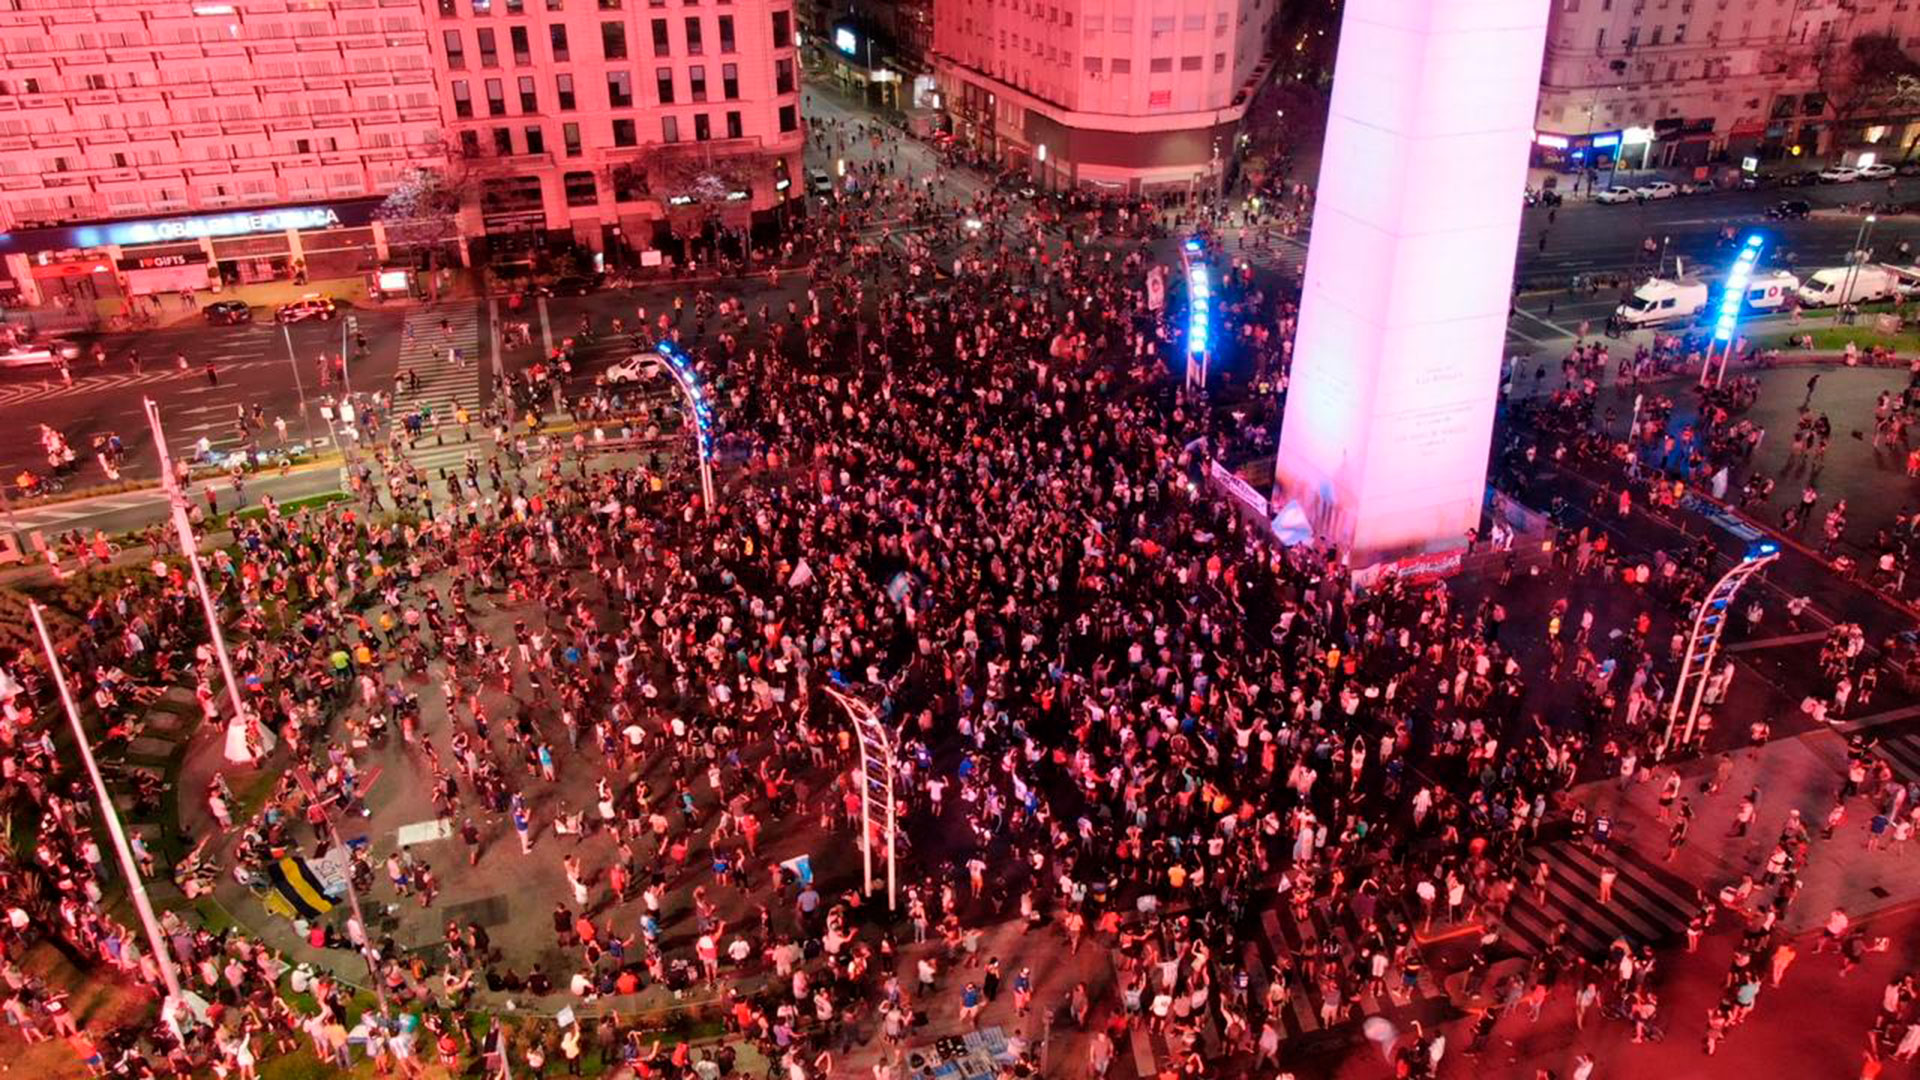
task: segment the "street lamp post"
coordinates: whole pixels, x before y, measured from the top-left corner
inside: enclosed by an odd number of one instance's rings
[[[1869,213],[1864,218],[1856,232],[1856,240],[1849,258],[1849,266],[1842,297],[1836,307],[1835,317],[1836,323],[1849,320],[1848,311],[1853,299],[1853,287],[1857,280],[1859,267],[1866,257],[1866,243],[1870,238],[1877,216]]]
[[[212,595],[206,584],[186,497],[174,473],[164,434],[157,403],[152,398],[144,398],[144,405],[155,442],[162,485],[167,496],[181,553],[187,559],[194,583],[201,600],[211,642],[222,674],[233,715],[230,723],[244,726],[248,721],[248,712],[240,694],[240,685],[234,673]],[[228,738],[228,758],[232,761],[233,740]],[[243,760],[252,761],[252,753],[249,747]],[[239,745],[246,747],[244,738]]]
[[[165,938],[160,928],[124,828],[103,779],[62,668],[40,604],[30,601],[29,611],[48,660],[49,672],[58,689],[61,702],[70,722],[75,741],[98,801],[111,841],[127,879],[129,892],[166,990],[168,1002],[176,1007],[184,1000],[182,987]]]
[[[305,429],[307,442],[310,447],[313,442],[313,432],[310,414],[304,394],[303,381],[300,374],[299,367],[291,342],[290,325],[283,323],[282,328],[287,354],[294,378],[299,405]]]

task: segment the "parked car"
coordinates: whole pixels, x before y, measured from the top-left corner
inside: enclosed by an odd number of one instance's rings
[[[1860,178],[1860,172],[1856,167],[1841,165],[1834,165],[1820,171],[1817,175],[1820,181],[1824,183],[1839,183],[1852,182]]]
[[[558,297],[575,297],[589,295],[600,286],[599,276],[567,275],[535,288],[535,294]]]
[[[32,367],[55,364],[62,360],[72,361],[80,356],[79,345],[63,339],[48,339],[17,344],[0,351],[0,368]]]
[[[1594,197],[1595,201],[1604,204],[1614,204],[1634,202],[1637,197],[1633,189],[1619,186],[1613,186],[1598,192]]]
[[[832,177],[825,170],[816,168],[808,170],[807,177],[808,188],[811,193],[818,195],[830,194],[834,191],[835,185]]]
[[[1821,182],[1821,173],[1812,171],[1807,171],[1783,175],[1779,181],[1780,185],[1790,187],[1806,186]]]
[[[1795,220],[1807,218],[1811,211],[1810,203],[1803,199],[1792,199],[1780,201],[1767,209],[1766,214],[1767,218],[1782,220]]]
[[[1656,181],[1634,189],[1633,193],[1636,198],[1651,200],[1672,198],[1679,194],[1679,189],[1675,184],[1665,181]]]
[[[651,379],[658,373],[660,365],[659,358],[644,353],[631,356],[612,365],[600,377],[605,384],[618,386],[636,383]]]
[[[252,307],[245,302],[237,300],[224,300],[207,305],[203,310],[203,315],[208,324],[227,325],[250,323],[253,319]]]
[[[282,323],[292,323],[310,319],[331,320],[337,314],[337,305],[333,299],[316,295],[311,295],[281,306],[276,312],[276,321]]]
[[[1911,176],[1920,175],[1920,161],[1904,161],[1897,166],[1896,171],[1899,176]]]
[[[1883,163],[1875,163],[1860,168],[1858,172],[1860,179],[1877,180],[1887,179],[1896,175],[1897,170],[1894,165]]]

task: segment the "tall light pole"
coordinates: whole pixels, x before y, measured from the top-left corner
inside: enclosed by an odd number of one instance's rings
[[[174,473],[164,434],[157,403],[146,397],[143,402],[151,428],[159,461],[161,481],[169,502],[172,518],[181,552],[188,562],[195,586],[199,593],[211,641],[224,680],[233,715],[230,723],[244,725],[248,723],[249,713],[240,695],[240,685],[233,671],[213,597],[207,586],[197,548],[197,541],[189,515],[187,499]],[[228,759],[232,760],[233,739],[228,739]],[[249,748],[242,762],[255,760]]]
[[[313,441],[313,432],[310,414],[304,394],[303,381],[300,374],[299,367],[292,345],[289,324],[282,323],[283,336],[290,365],[293,373],[299,405],[306,434],[307,443],[311,448]]]
[[[352,856],[349,851],[346,890],[351,913],[361,932],[363,942],[357,945],[367,969],[383,1020],[391,1015],[383,983],[370,942],[370,930],[361,909],[353,879]],[[308,799],[317,805],[321,802],[317,788],[313,782],[310,764],[302,760],[293,776]],[[346,850],[333,815],[322,810],[322,815],[327,827],[330,841],[334,847]]]
[[[1853,287],[1856,282],[1859,268],[1866,255],[1866,241],[1870,238],[1873,227],[1877,219],[1876,215],[1867,214],[1857,230],[1855,243],[1849,257],[1849,266],[1840,303],[1836,307],[1835,317],[1836,323],[1847,320],[1848,309],[1853,299]]]
[[[184,1000],[182,987],[165,938],[162,933],[116,808],[106,787],[60,662],[40,604],[30,601],[29,611],[46,654],[50,672],[69,720],[75,740],[100,806],[109,835],[128,883],[128,889],[146,935],[148,948],[153,955],[166,989],[168,1002],[176,1005]]]

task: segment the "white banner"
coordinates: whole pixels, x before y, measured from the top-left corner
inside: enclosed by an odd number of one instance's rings
[[[1269,502],[1266,496],[1259,493],[1244,479],[1218,461],[1213,459],[1210,463],[1210,475],[1214,482],[1222,487],[1228,495],[1247,506],[1264,521],[1269,515]]]

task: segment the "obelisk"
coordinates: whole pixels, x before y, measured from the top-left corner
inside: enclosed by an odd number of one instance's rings
[[[1317,537],[1339,543],[1355,568],[1463,544],[1482,506],[1550,0],[1346,0],[1290,383],[1276,465],[1274,508],[1297,502]]]

